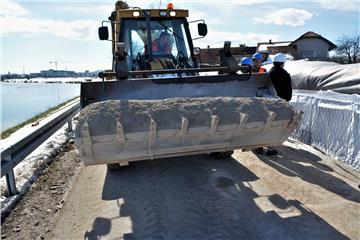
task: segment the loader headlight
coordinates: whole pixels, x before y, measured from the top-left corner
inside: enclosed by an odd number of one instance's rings
[[[171,17],[175,17],[176,15],[176,11],[170,11],[170,15]]]
[[[195,56],[199,56],[201,51],[202,50],[198,47],[194,47],[193,51],[193,55]]]
[[[160,13],[159,13],[161,17],[166,17],[167,15],[167,11],[160,11]]]
[[[133,17],[139,17],[140,16],[140,12],[138,11],[134,11],[133,13]]]

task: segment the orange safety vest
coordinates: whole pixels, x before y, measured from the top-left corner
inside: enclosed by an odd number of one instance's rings
[[[256,70],[254,67],[252,70],[253,73],[266,73],[266,69],[262,67],[258,67],[260,68],[256,71]]]
[[[163,48],[161,50],[160,45],[158,41],[160,40],[156,39],[152,42],[152,51],[156,53],[160,53],[171,54],[171,49],[169,45],[167,44],[161,47]]]
[[[266,73],[266,69],[261,67],[260,66],[258,73]]]

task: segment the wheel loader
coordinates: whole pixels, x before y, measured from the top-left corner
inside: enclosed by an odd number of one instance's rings
[[[109,41],[112,46],[112,69],[98,73],[102,81],[85,82],[81,83],[81,110],[76,130],[76,143],[79,148],[81,158],[85,165],[107,164],[113,168],[128,165],[131,161],[148,160],[198,154],[211,154],[222,157],[227,157],[236,149],[252,149],[257,147],[278,145],[285,141],[299,123],[302,114],[294,111],[287,102],[279,98],[266,74],[251,73],[251,68],[240,66],[231,53],[230,42],[226,41],[219,53],[221,65],[205,66],[201,63],[199,48],[194,47],[193,42],[207,35],[207,26],[203,20],[187,22],[188,10],[174,9],[171,3],[166,9],[151,9],[131,8],[124,2],[118,1],[108,21],[104,21],[98,31],[100,40]],[[193,38],[189,29],[191,24],[197,24],[197,37]],[[107,24],[111,26],[111,37],[108,29]]]

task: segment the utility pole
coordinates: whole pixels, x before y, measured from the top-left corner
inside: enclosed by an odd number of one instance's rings
[[[61,63],[71,63],[73,62],[63,61],[53,60],[55,61],[51,61],[48,63],[56,65],[55,66],[55,70],[58,70],[58,64]],[[66,67],[65,67],[66,69],[68,68]]]
[[[58,63],[56,59],[55,61],[51,61],[48,63],[53,64],[55,65],[55,70],[57,70],[57,65]]]

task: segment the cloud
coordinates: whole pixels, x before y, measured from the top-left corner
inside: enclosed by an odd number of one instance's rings
[[[233,3],[231,4],[238,5],[246,5],[261,4],[267,2],[271,2],[271,0],[235,0],[233,1],[229,1]]]
[[[271,2],[271,0],[225,0],[221,1],[217,0],[174,0],[170,2],[173,2],[177,4],[182,3],[200,3],[213,4],[224,5],[222,4],[240,5],[245,5],[260,4],[266,2]]]
[[[71,2],[70,2],[66,4],[61,4],[63,5],[55,10],[60,11],[62,11],[66,13],[77,14],[89,14],[89,16],[93,16],[96,15],[102,16],[105,20],[109,16],[114,9],[114,4],[112,3],[105,4],[85,3],[71,4]]]
[[[287,8],[283,8],[285,9],[280,9],[271,13],[267,14],[260,18],[253,18],[254,22],[256,23],[273,24],[282,26],[283,25],[296,26],[300,26],[305,24],[305,21],[310,20],[314,14],[307,11],[303,9]]]
[[[96,39],[97,35],[98,21],[90,20],[77,20],[68,22],[64,21],[46,20],[37,19],[29,17],[19,17],[7,16],[2,18],[2,23],[3,25],[1,31],[3,33],[19,33],[26,34],[30,33],[35,34],[39,34],[43,33],[50,34],[61,37],[76,40],[92,40]]]
[[[3,11],[1,15],[1,28],[0,32],[5,34],[8,33],[33,34],[39,34],[44,33],[53,35],[74,40],[95,40],[97,37],[97,29],[99,25],[99,22],[94,20],[85,20],[63,21],[48,19],[41,19],[32,17],[30,13],[18,3],[14,2],[6,1],[3,5]]]
[[[233,46],[237,46],[240,44],[245,44],[249,46],[256,46],[258,42],[262,42],[267,41],[271,39],[274,41],[278,41],[282,37],[276,34],[269,34],[247,33],[239,33],[233,32],[219,31],[209,28],[208,30],[208,34],[205,38],[198,41],[194,41],[194,46],[203,48],[209,45],[212,47],[222,47],[225,41],[231,41]]]
[[[27,16],[29,13],[26,9],[19,4],[18,3],[7,0],[3,0],[1,4],[1,8],[2,12],[1,13],[1,17],[8,16]]]
[[[360,3],[358,0],[348,1],[350,0],[345,1],[333,0],[316,0],[316,2],[318,2],[322,8],[330,10],[350,11],[360,11]]]

